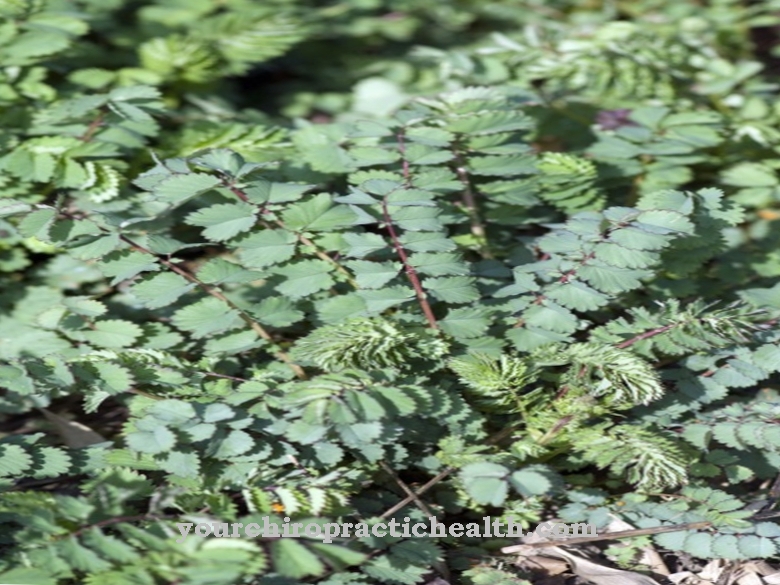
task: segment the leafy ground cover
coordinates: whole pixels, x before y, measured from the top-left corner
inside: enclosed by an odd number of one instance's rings
[[[451,584],[608,583],[580,554],[616,569],[621,583],[660,583],[664,572],[679,582],[697,573],[709,581],[771,583],[780,551],[780,531],[771,510],[780,492],[780,332],[780,157],[778,1],[554,1],[284,0],[2,0],[0,15],[0,582],[34,585],[298,585]],[[646,535],[549,552],[569,563],[564,568],[504,551],[512,539],[384,537],[273,539],[178,538],[177,522],[378,522],[433,517],[446,524],[514,518],[528,528],[551,518],[595,524],[600,530],[650,529]]]

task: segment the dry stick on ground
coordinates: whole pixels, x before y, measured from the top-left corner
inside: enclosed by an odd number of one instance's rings
[[[569,546],[607,540],[612,540],[688,530],[698,530],[711,527],[715,524],[710,521],[701,521],[667,526],[604,533],[596,536],[555,539],[550,541],[508,546],[501,549],[502,554],[511,554],[530,549],[560,546]],[[758,513],[747,520],[762,520],[780,516],[780,512]]]
[[[430,509],[408,485],[402,480],[391,466],[384,461],[380,461],[380,465],[395,481],[399,486],[408,496],[412,498],[414,502],[421,511],[429,517],[436,517]],[[446,565],[440,561],[436,561],[433,566],[448,582],[450,579],[450,574]]]
[[[419,497],[398,475],[385,461],[380,461],[380,465],[394,480],[398,485],[412,500],[419,509],[428,516],[435,516],[430,509]]]

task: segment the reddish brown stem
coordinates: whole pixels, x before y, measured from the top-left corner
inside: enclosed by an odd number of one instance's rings
[[[405,187],[411,187],[411,177],[410,166],[408,161],[405,156],[405,141],[403,132],[399,132],[397,135],[397,139],[398,149],[402,159],[402,171],[405,182]]]
[[[634,344],[646,339],[662,334],[668,331],[673,328],[676,324],[671,324],[666,326],[660,327],[643,333],[621,343],[617,345],[618,348],[623,349],[629,347]]]
[[[400,241],[391,219],[385,197],[382,202],[382,209],[386,227],[390,236],[393,246],[401,261],[408,278],[415,292],[419,304],[431,328],[437,330],[439,329],[437,322],[421,283],[418,275],[415,269],[410,263],[406,251]]]
[[[461,152],[455,150],[456,164],[454,169],[457,176],[463,187],[462,194],[462,202],[469,216],[470,220],[471,233],[479,243],[480,247],[480,252],[483,258],[490,259],[495,258],[488,245],[485,226],[481,218],[474,190],[466,168],[466,160]]]
[[[227,188],[242,201],[246,203],[251,203],[248,197],[244,191],[238,188],[233,185],[227,185]]]
[[[91,122],[83,134],[78,139],[84,142],[90,142],[96,133],[103,124],[105,116],[105,112],[100,112],[96,118]]]

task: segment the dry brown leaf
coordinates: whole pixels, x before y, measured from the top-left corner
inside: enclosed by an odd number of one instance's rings
[[[706,565],[698,575],[699,578],[715,583],[722,578],[721,577],[728,566],[727,562],[721,559],[713,559]]]
[[[593,562],[568,552],[557,546],[544,549],[545,554],[549,554],[566,559],[569,563],[574,573],[579,577],[595,585],[660,585],[656,580],[638,573],[611,568]]]
[[[765,581],[754,572],[747,572],[741,571],[733,582],[737,585],[764,585]]]
[[[541,555],[563,559],[570,565],[572,573],[594,585],[660,585],[656,580],[641,574],[607,567],[570,553],[557,546],[548,547],[520,549],[515,552],[522,558],[531,559]],[[549,542],[550,540],[533,532],[522,538],[523,544],[532,544],[538,542]]]
[[[44,416],[53,426],[68,447],[75,448],[81,448],[100,443],[106,442],[106,439],[85,425],[67,419],[42,408],[41,410]]]
[[[517,564],[521,566],[525,569],[541,572],[549,576],[556,576],[567,572],[569,568],[569,563],[563,560],[540,555],[537,551],[530,555],[522,558]]]
[[[676,585],[714,585],[712,582],[699,579],[695,574],[689,571],[683,571],[674,573],[667,576],[667,579]]]

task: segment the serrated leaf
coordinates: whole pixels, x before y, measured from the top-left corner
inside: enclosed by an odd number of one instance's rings
[[[142,301],[147,308],[154,309],[166,306],[173,303],[180,297],[190,291],[196,286],[177,274],[165,272],[145,279],[135,284],[132,288],[132,292],[138,299]]]
[[[149,271],[159,271],[161,267],[153,256],[138,251],[130,250],[119,251],[113,252],[102,258],[98,266],[102,273],[106,276],[113,277],[109,284],[113,286],[124,280],[130,279],[142,272]]]
[[[528,328],[545,329],[553,332],[564,333],[572,333],[578,329],[578,319],[572,312],[562,306],[547,301],[542,304],[532,306],[523,313],[523,318]]]
[[[190,174],[174,175],[164,179],[155,185],[153,191],[155,198],[172,205],[178,205],[194,197],[215,187],[220,184],[220,180],[216,177],[202,173],[188,173]]]
[[[333,196],[326,193],[321,193],[305,201],[298,203],[287,208],[281,215],[286,228],[297,232],[306,231],[331,231],[353,225],[356,219],[355,213],[346,205],[334,205]]]
[[[216,448],[214,452],[214,457],[227,460],[242,454],[254,447],[255,442],[249,434],[240,430],[231,430],[225,438],[219,440]]]
[[[267,229],[262,231],[251,234],[237,242],[239,257],[245,266],[251,268],[262,268],[288,260],[294,255],[297,239],[293,233],[285,230],[271,230]]]
[[[213,297],[208,297],[178,310],[173,316],[172,321],[179,328],[190,332],[196,338],[202,338],[240,326],[243,322],[238,311],[233,309],[221,300]]]
[[[365,309],[361,308],[361,312],[364,311],[371,315],[376,315],[393,306],[398,305],[407,301],[414,297],[414,292],[409,288],[402,286],[391,286],[376,290],[361,290],[356,293],[365,303]],[[356,306],[355,310],[359,309]]]
[[[108,234],[106,235],[90,235],[77,238],[67,243],[66,248],[73,257],[83,260],[88,260],[96,258],[101,258],[117,249],[121,244],[119,234]]]
[[[256,221],[257,210],[251,205],[240,202],[232,204],[218,204],[199,210],[188,215],[184,220],[187,224],[206,228],[203,232],[203,236],[214,241],[224,241],[232,238],[238,234],[252,228]]]
[[[458,253],[416,253],[410,256],[409,262],[419,273],[434,276],[457,275],[464,275],[469,273],[469,270]]]
[[[353,159],[355,164],[360,167],[378,165],[389,164],[398,160],[401,157],[397,151],[393,151],[380,147],[362,147],[358,146],[350,149],[349,154]]]
[[[33,459],[21,446],[12,444],[4,444],[0,443],[0,477],[11,477],[20,475],[32,465]]]
[[[294,303],[283,297],[276,296],[267,298],[251,308],[250,312],[260,323],[276,327],[286,327],[302,320],[305,316],[303,312],[295,307]]]
[[[480,296],[473,278],[468,276],[460,276],[458,277],[446,277],[426,278],[423,283],[423,287],[434,297],[443,302],[456,304],[471,302],[477,300]]]
[[[201,281],[209,284],[230,283],[246,283],[263,278],[259,273],[245,270],[241,265],[227,261],[223,258],[213,258],[208,261],[198,270],[197,274]]]
[[[143,333],[139,326],[129,321],[119,320],[102,320],[93,322],[93,329],[82,332],[82,337],[88,342],[99,347],[108,348],[119,348],[131,346]]]
[[[739,546],[739,540],[736,536],[729,534],[720,534],[713,537],[712,552],[716,558],[731,559],[737,559],[741,558],[741,552]]]
[[[449,145],[455,138],[454,134],[445,130],[439,128],[425,127],[411,127],[405,130],[405,137],[412,142],[432,146],[445,147]]]
[[[348,567],[358,565],[362,563],[368,558],[366,554],[356,551],[350,549],[345,546],[332,544],[318,543],[312,543],[311,548],[318,553],[320,557],[324,558],[329,565],[333,567],[338,571],[342,571]]]
[[[486,309],[462,307],[451,309],[445,318],[440,320],[439,324],[442,330],[447,334],[457,338],[467,339],[477,337],[483,334],[489,325],[488,311]]]
[[[533,467],[528,468],[516,471],[509,476],[509,481],[513,488],[523,497],[528,497],[537,495],[548,494],[552,491],[554,485],[551,479],[549,470],[537,469]]]
[[[773,557],[776,554],[777,548],[774,542],[770,538],[754,535],[744,535],[739,538],[739,550],[743,557],[749,559],[760,559]]]
[[[63,301],[63,305],[69,309],[73,313],[87,317],[96,317],[104,314],[107,310],[106,306],[101,302],[91,299],[88,297],[66,297]]]
[[[606,242],[595,245],[594,252],[596,258],[609,265],[621,268],[645,268],[656,264],[659,258],[657,253],[641,250],[626,248],[615,243]]]
[[[294,299],[302,298],[324,289],[330,288],[335,282],[331,274],[334,266],[321,260],[304,260],[275,269],[275,273],[285,277],[285,281],[276,286],[275,290]]]
[[[83,538],[84,542],[104,557],[113,561],[117,561],[123,563],[129,563],[139,560],[140,554],[132,546],[114,536],[107,534],[101,529],[97,527],[93,527],[87,531]]]
[[[679,531],[677,532],[673,532],[654,535],[653,539],[658,546],[674,551],[685,551],[685,542],[692,532],[686,531]]]
[[[594,289],[579,281],[571,280],[566,283],[562,283],[551,287],[546,291],[545,296],[566,308],[581,311],[591,311],[596,310],[609,303],[610,297]]]
[[[721,174],[721,180],[724,184],[739,187],[775,187],[779,182],[775,171],[763,164],[751,162],[743,162],[724,170]]]
[[[461,469],[460,476],[470,497],[480,504],[499,506],[504,502],[508,493],[508,482],[509,470],[503,466],[493,463],[484,462],[468,464]]]
[[[488,156],[472,157],[469,161],[469,169],[472,174],[480,176],[511,176],[521,174],[531,174],[534,172],[533,159],[527,156],[514,155],[502,156]]]
[[[28,214],[21,220],[17,228],[20,234],[25,237],[34,237],[46,241],[48,238],[48,228],[52,225],[53,221],[57,215],[56,209],[39,209]]]
[[[176,444],[176,438],[173,432],[156,421],[154,419],[151,425],[146,425],[144,430],[129,433],[126,437],[126,442],[129,448],[140,453],[156,454],[168,451]]]
[[[291,183],[283,183],[271,182],[263,180],[254,180],[244,191],[250,201],[255,204],[274,203],[284,203],[297,200],[301,198],[303,194],[312,189],[315,185],[303,185]]]
[[[509,110],[499,111],[493,110],[474,113],[451,120],[446,127],[448,131],[461,134],[484,135],[527,129],[531,127],[531,120],[518,110]]]
[[[346,254],[348,257],[363,258],[373,252],[387,248],[387,244],[381,236],[371,233],[346,233],[341,236],[348,246]]]
[[[616,294],[637,288],[642,286],[641,278],[649,277],[653,274],[648,271],[614,267],[593,261],[591,261],[579,268],[576,274],[598,291],[609,294]]]
[[[274,569],[282,576],[299,579],[304,577],[320,575],[324,572],[325,566],[314,553],[294,539],[282,538],[274,541],[271,546],[271,557]]]
[[[94,362],[90,364],[99,374],[101,380],[103,389],[113,394],[124,392],[130,389],[135,381],[130,371],[126,367],[108,361],[104,362]]]
[[[689,235],[694,233],[695,227],[691,221],[682,214],[672,211],[658,209],[654,210],[650,210],[642,211],[637,218],[637,226],[646,231],[653,233],[666,234],[684,234]]]
[[[440,233],[420,232],[405,232],[399,239],[405,249],[411,252],[448,252],[457,249],[457,244],[451,239]]]
[[[403,585],[413,585],[420,582],[429,569],[413,566],[407,561],[391,556],[384,556],[371,560],[360,568],[368,575],[374,579],[386,583],[400,583]]]
[[[434,146],[419,144],[408,144],[405,149],[404,157],[409,163],[417,165],[436,165],[445,163],[455,158],[454,153],[449,150],[445,150]]]
[[[610,236],[610,240],[628,249],[641,250],[659,250],[672,242],[669,237],[661,234],[651,233],[636,227],[625,227],[611,232]]]
[[[344,262],[345,266],[353,271],[357,283],[360,288],[378,289],[384,286],[399,274],[402,266],[396,262],[375,262],[359,260]]]
[[[110,563],[102,559],[93,551],[81,545],[74,536],[70,536],[56,543],[56,547],[60,555],[68,560],[73,567],[78,570],[89,573],[95,573],[108,570],[111,566]]]

